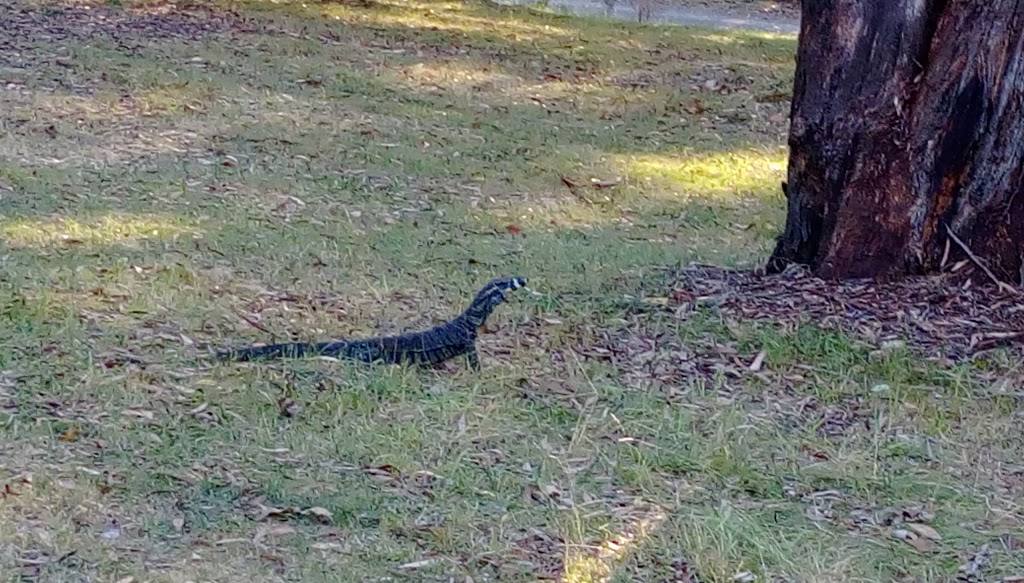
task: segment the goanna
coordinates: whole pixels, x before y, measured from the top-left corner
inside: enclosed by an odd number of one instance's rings
[[[524,287],[527,281],[525,277],[516,277],[493,279],[478,292],[473,301],[464,312],[452,320],[428,330],[395,336],[313,343],[292,342],[234,349],[218,352],[217,357],[223,360],[242,361],[277,358],[295,358],[315,356],[327,356],[353,359],[368,363],[433,365],[464,354],[470,366],[476,370],[481,369],[475,343],[479,328],[483,326],[495,307],[504,302],[508,292]]]

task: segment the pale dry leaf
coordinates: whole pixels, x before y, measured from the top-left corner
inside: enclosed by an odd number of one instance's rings
[[[909,544],[919,551],[923,553],[931,551],[932,547],[932,542],[908,530],[902,529],[894,529],[891,534],[895,538],[897,538]]]
[[[921,536],[934,541],[939,541],[943,539],[936,530],[930,526],[918,523],[909,523],[906,527],[910,530]]]
[[[320,507],[311,507],[303,513],[305,514],[309,514],[314,516],[319,519],[323,522],[328,523],[333,521],[333,516],[331,512],[324,508]]]
[[[259,512],[257,520],[265,520],[272,516],[277,516],[291,511],[291,508],[278,508],[257,503],[257,507]]]
[[[591,185],[596,188],[608,188],[617,186],[621,183],[621,179],[607,180],[602,180],[595,178],[591,178]]]
[[[560,489],[556,485],[552,484],[547,484],[540,487],[540,490],[547,496],[551,498],[557,498],[561,496]]]
[[[430,565],[438,561],[434,558],[429,558],[416,561],[409,562],[399,566],[398,569],[405,570],[412,570],[422,568]]]
[[[753,372],[757,372],[761,370],[766,356],[766,351],[762,350],[758,352],[755,358],[749,366],[749,370]]]
[[[284,524],[276,524],[265,527],[261,529],[266,535],[277,536],[281,536],[295,533],[296,531],[294,527]]]

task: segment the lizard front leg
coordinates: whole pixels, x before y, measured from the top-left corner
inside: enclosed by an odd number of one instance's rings
[[[474,345],[471,345],[469,350],[466,353],[467,361],[471,369],[478,371],[481,369],[481,365],[477,351]]]

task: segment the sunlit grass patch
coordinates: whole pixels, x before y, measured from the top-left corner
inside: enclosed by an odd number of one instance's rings
[[[613,580],[615,573],[623,568],[623,563],[649,540],[651,536],[667,518],[665,510],[655,507],[648,507],[641,503],[637,503],[629,508],[627,516],[613,519],[615,531],[606,534],[602,540],[589,544],[585,542],[567,546],[563,574],[560,580],[566,583],[606,583]],[[586,536],[587,532],[581,532],[580,535]]]
[[[745,43],[762,41],[795,41],[794,35],[785,33],[762,31],[744,31],[740,34],[732,33],[702,33],[696,36],[702,39],[719,44],[729,46],[733,46]]]
[[[437,86],[463,93],[473,92],[491,89],[499,91],[520,86],[525,82],[522,78],[480,66],[467,66],[461,63],[425,63],[421,62],[404,69],[400,73],[415,85],[421,87]]]
[[[328,5],[320,9],[319,14],[329,19],[344,20],[365,25],[403,27],[469,35],[482,33],[496,35],[510,40],[527,42],[541,40],[549,41],[572,38],[572,30],[549,23],[532,22],[513,18],[494,18],[479,14],[475,6],[454,2],[375,2],[372,10],[362,9],[342,4]]]
[[[653,191],[662,195],[712,200],[727,200],[752,195],[767,196],[778,189],[778,185],[785,175],[787,152],[782,147],[769,150],[756,150],[746,149],[707,153],[688,152],[673,156],[663,155],[642,155],[609,157],[614,168],[638,181],[650,181],[655,184]]]
[[[14,248],[31,247],[44,247],[57,245],[84,246],[129,245],[145,239],[176,239],[184,235],[197,234],[197,230],[174,218],[155,216],[140,216],[112,213],[86,222],[64,217],[58,217],[52,220],[37,220],[17,219],[0,222],[0,234],[7,245]]]

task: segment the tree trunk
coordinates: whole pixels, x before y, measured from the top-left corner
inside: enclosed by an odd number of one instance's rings
[[[770,259],[767,271],[776,273],[790,263],[808,264],[822,278],[897,276],[934,272],[957,259],[973,257],[1001,281],[1017,284],[1024,274],[1024,37],[1024,0],[804,0],[789,137],[790,157],[786,190],[788,205],[787,224]]]

